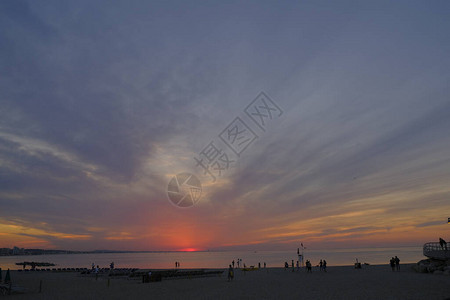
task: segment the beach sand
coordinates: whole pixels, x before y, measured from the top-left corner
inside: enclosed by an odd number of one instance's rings
[[[27,293],[11,295],[9,299],[136,299],[140,298],[159,299],[310,299],[442,299],[450,298],[450,276],[417,273],[412,270],[412,265],[402,265],[400,272],[394,272],[387,266],[364,266],[362,270],[351,267],[328,267],[328,273],[320,272],[316,267],[310,275],[302,269],[298,272],[286,271],[282,268],[271,268],[245,272],[236,270],[233,282],[227,282],[227,270],[220,276],[212,277],[173,279],[164,279],[160,282],[143,283],[141,278],[132,279],[128,278],[110,278],[110,286],[108,286],[108,277],[87,277],[74,272],[63,273],[47,272],[21,272],[13,271],[11,275],[14,284],[27,288]],[[42,292],[39,294],[39,286],[42,279]]]

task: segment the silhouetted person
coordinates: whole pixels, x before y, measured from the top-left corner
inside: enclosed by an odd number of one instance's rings
[[[232,265],[234,269],[235,262],[233,259],[232,264]]]
[[[394,259],[395,263],[396,269],[398,272],[400,269],[400,260],[396,255]]]
[[[233,269],[231,264],[229,265],[228,274],[228,281],[232,281],[234,277],[234,274]]]
[[[307,272],[312,273],[312,266],[309,260],[306,261]]]
[[[323,260],[323,264],[322,269],[323,267],[324,272],[328,272],[326,270],[327,264],[326,260]]]
[[[285,272],[289,267],[288,262],[285,262]]]
[[[10,270],[8,267],[5,277],[4,282],[6,284],[11,283],[11,279]]]
[[[262,268],[261,267],[261,263],[259,261],[258,263],[258,269]]]
[[[322,271],[323,265],[323,263],[321,259],[319,265],[319,270]]]
[[[355,269],[361,269],[361,263],[359,263],[358,258],[356,258]]]
[[[266,262],[264,262],[264,268],[266,268]]]
[[[393,256],[390,261],[390,265],[392,269],[392,271],[395,271],[395,260]]]
[[[444,239],[440,238],[439,237],[439,241],[441,248],[447,250],[447,243]]]

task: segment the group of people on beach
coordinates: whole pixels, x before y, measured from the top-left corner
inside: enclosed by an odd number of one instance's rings
[[[242,264],[242,259],[239,259],[238,257],[237,261],[237,265],[234,259],[231,263],[230,265],[229,263],[228,274],[228,281],[232,281],[234,277],[234,272],[235,266],[239,269]],[[261,262],[258,262],[258,269],[261,269],[262,265]],[[267,266],[266,262],[263,262],[263,268],[265,269]],[[245,262],[243,265],[244,271],[247,269]],[[250,266],[251,269],[254,269],[254,266]]]
[[[238,258],[237,261],[237,268],[240,268],[240,266],[242,263],[242,259]],[[232,262],[232,266],[234,269],[235,265],[235,260],[233,260]]]
[[[293,273],[295,269],[294,260],[291,260],[292,271]],[[285,262],[284,266],[286,271],[289,267],[289,263],[287,262]],[[298,260],[296,263],[297,272],[298,271],[300,267],[299,262]]]
[[[91,271],[95,273],[99,273],[100,269],[99,265],[95,265],[95,263],[92,263],[91,266]],[[111,262],[110,265],[110,270],[112,270],[116,267],[115,266],[114,262]]]
[[[99,265],[95,266],[95,263],[92,263],[91,268],[92,271],[96,273],[98,273],[100,268]]]
[[[321,259],[318,265],[319,266],[319,270],[322,271],[326,272],[327,263],[325,259]],[[306,260],[305,264],[306,270],[308,273],[312,273],[312,264],[310,260]],[[294,265],[294,260],[292,260],[291,262],[292,270],[293,273],[296,267],[297,271],[300,269],[300,265],[298,260],[296,263],[296,265]],[[289,269],[289,263],[287,262],[284,263],[284,268],[285,270]]]
[[[327,263],[325,259],[321,259],[318,266],[319,266],[319,271],[322,271],[327,272]],[[312,273],[312,265],[310,261],[311,260],[307,260],[305,264],[306,266],[306,270],[308,273]]]
[[[396,256],[394,257],[392,257],[390,261],[390,265],[392,269],[392,271],[396,271],[394,270],[400,271],[400,259]]]

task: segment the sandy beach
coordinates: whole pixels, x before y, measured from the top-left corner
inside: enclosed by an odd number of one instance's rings
[[[244,299],[399,299],[443,299],[450,298],[450,276],[415,273],[412,269],[412,265],[402,265],[400,272],[392,272],[388,265],[381,266],[364,266],[362,270],[351,267],[329,267],[326,273],[314,268],[313,273],[306,273],[304,269],[294,272],[280,268],[270,268],[244,272],[240,270],[236,270],[233,282],[228,282],[226,269],[221,276],[204,277],[198,278],[164,279],[160,282],[142,283],[142,278],[116,277],[101,276],[97,277],[82,275],[78,272],[23,272],[13,271],[11,275],[14,285],[26,288],[26,292],[22,294],[15,294],[7,297],[13,299],[135,299],[141,298],[162,299],[227,299],[231,298]],[[39,293],[39,287],[42,280],[42,291]]]

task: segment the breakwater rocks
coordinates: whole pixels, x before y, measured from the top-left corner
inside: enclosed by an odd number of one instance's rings
[[[414,264],[413,268],[416,272],[423,273],[431,273],[437,275],[445,275],[450,276],[450,260],[441,260],[429,259],[425,259],[420,261],[415,265]]]

